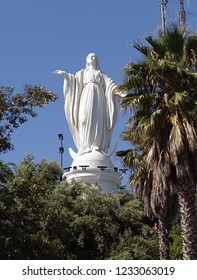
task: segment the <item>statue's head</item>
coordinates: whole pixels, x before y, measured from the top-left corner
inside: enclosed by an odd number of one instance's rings
[[[86,68],[90,68],[89,67],[91,63],[95,63],[95,67],[98,71],[100,69],[99,62],[97,55],[95,53],[91,53],[87,55],[86,60]]]

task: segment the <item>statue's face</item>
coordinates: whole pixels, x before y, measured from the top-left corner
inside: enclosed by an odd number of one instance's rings
[[[94,65],[94,67],[97,63],[97,58],[95,53],[90,53],[87,57],[87,63],[90,65]]]

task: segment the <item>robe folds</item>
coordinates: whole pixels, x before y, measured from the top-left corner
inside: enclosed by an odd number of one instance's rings
[[[106,153],[110,146],[113,129],[117,119],[119,101],[119,97],[116,93],[116,86],[112,80],[99,70],[86,69],[82,69],[74,75],[69,73],[67,78],[64,79],[64,83],[65,111],[66,116],[70,131],[79,154],[89,152],[93,150],[99,150]]]

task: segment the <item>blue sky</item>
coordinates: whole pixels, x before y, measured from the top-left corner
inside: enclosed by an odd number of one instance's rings
[[[27,152],[33,154],[37,163],[42,159],[60,161],[58,133],[62,133],[64,137],[64,167],[69,166],[72,161],[67,148],[71,147],[76,150],[65,119],[63,93],[62,94],[63,78],[53,74],[53,70],[60,69],[73,73],[85,67],[85,58],[88,53],[95,52],[99,58],[101,69],[119,85],[122,81],[122,70],[126,64],[137,59],[140,55],[128,44],[138,39],[142,40],[146,34],[156,35],[160,25],[160,15],[159,0],[49,0],[0,0],[0,32],[1,36],[0,49],[0,86],[13,86],[16,92],[22,91],[24,84],[41,85],[59,95],[59,100],[37,111],[38,117],[32,118],[13,133],[12,141],[16,149],[0,156],[3,161],[19,164]],[[184,1],[187,15],[187,25],[191,31],[197,30],[197,0]],[[118,150],[128,147],[119,137],[120,131],[124,130],[125,122],[128,116],[123,114],[120,110],[117,124],[114,131],[112,142],[118,142]],[[179,0],[169,0],[167,7],[167,22],[171,21],[177,18]],[[120,166],[120,162],[113,156],[112,160],[115,166]]]

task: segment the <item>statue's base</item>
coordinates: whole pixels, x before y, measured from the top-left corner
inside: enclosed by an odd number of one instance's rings
[[[69,183],[73,180],[81,181],[81,180],[89,182],[94,184],[98,184],[104,192],[108,192],[117,193],[120,188],[121,182],[121,174],[118,169],[114,167],[109,156],[106,155],[99,151],[94,151],[81,155],[77,155],[72,164],[71,167],[67,168],[63,174],[63,179],[66,179]]]

